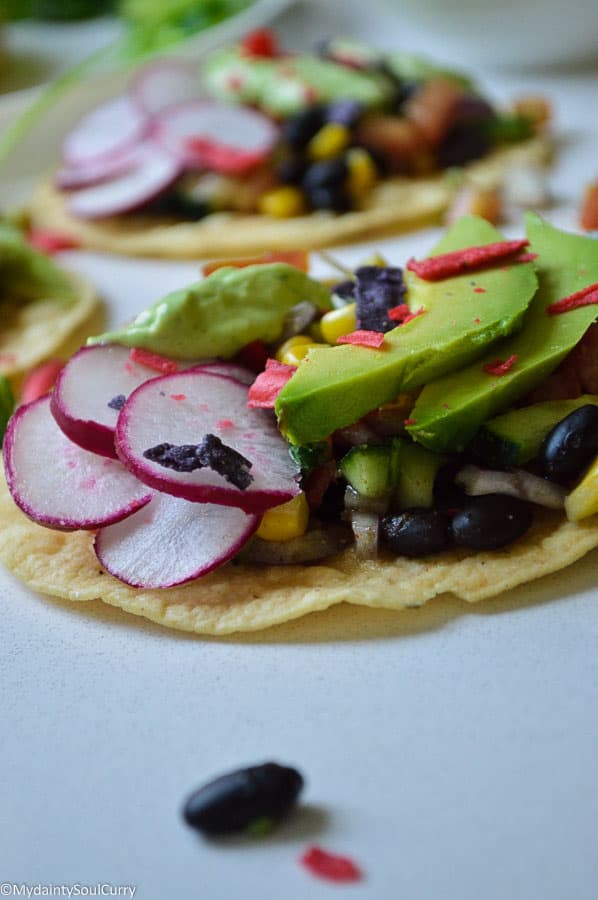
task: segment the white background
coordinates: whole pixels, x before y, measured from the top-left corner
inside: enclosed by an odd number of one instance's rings
[[[136,885],[141,900],[168,898],[323,898],[346,892],[355,897],[424,900],[593,900],[598,895],[597,778],[598,624],[594,586],[598,556],[595,552],[573,568],[474,607],[447,599],[401,614],[342,607],[254,636],[215,640],[176,634],[96,603],[70,606],[32,594],[6,573],[0,573],[0,882]],[[178,811],[186,794],[207,778],[237,766],[269,759],[296,764],[307,777],[304,804],[297,815],[268,840],[207,844],[182,825]],[[483,85],[499,101],[518,89],[542,89],[554,97],[561,149],[552,180],[557,202],[549,218],[572,228],[583,184],[597,176],[596,69],[572,73],[484,74]],[[197,265],[119,260],[88,253],[68,253],[63,261],[94,278],[118,322],[167,292],[196,277]],[[372,15],[362,4],[306,4],[282,18],[282,29],[294,47],[353,26],[362,37],[401,42],[400,21]],[[310,841],[355,857],[367,874],[362,885],[341,888],[314,881],[295,862]],[[431,245],[432,232],[376,243],[396,265]],[[338,256],[351,265],[363,256],[364,248],[344,248]]]

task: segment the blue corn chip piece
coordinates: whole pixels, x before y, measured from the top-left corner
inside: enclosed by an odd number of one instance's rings
[[[253,480],[253,476],[247,471],[252,467],[252,463],[232,447],[225,445],[217,436],[207,433],[199,444],[175,445],[166,442],[147,449],[143,453],[144,457],[161,465],[179,472],[191,472],[201,468],[209,468],[221,475],[230,483],[242,490],[246,489]]]
[[[119,394],[110,399],[107,404],[109,408],[119,411],[124,407],[127,397],[123,394]]]
[[[354,294],[356,305],[356,329],[370,330],[385,333],[395,328],[397,323],[388,318],[388,310],[403,303],[406,290],[403,280],[402,269],[395,267],[363,266],[356,270],[356,280]]]

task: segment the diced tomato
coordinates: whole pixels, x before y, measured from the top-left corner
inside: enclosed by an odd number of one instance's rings
[[[260,373],[248,390],[248,408],[256,408],[273,409],[278,395],[292,376],[297,370],[295,366],[290,366],[273,359],[268,359],[264,371]]]
[[[367,330],[357,330],[349,334],[343,335],[337,338],[336,344],[349,344],[374,349],[378,349],[383,345],[385,338],[384,333]]]
[[[146,367],[154,370],[162,374],[173,374],[179,371],[179,366],[177,362],[173,360],[147,350],[140,348],[132,348],[130,352],[130,358],[135,362]]]
[[[50,391],[54,387],[57,377],[65,364],[62,360],[52,359],[39,365],[28,373],[23,382],[20,394],[20,400],[23,404],[32,402]]]
[[[41,252],[49,255],[71,249],[77,249],[80,245],[76,239],[68,235],[48,229],[32,228],[28,235],[28,241],[30,245]]]
[[[424,280],[433,281],[451,277],[512,258],[522,251],[529,243],[527,239],[520,239],[470,247],[420,260],[410,259],[407,264],[407,268],[415,273]]]
[[[264,28],[262,29],[257,29],[245,35],[240,43],[241,51],[247,55],[272,58],[279,55],[279,50],[275,33],[269,29]]]
[[[218,260],[207,263],[202,266],[202,272],[204,276],[208,276],[213,272],[220,268],[229,266],[241,268],[252,265],[267,264],[278,262],[282,262],[295,267],[304,272],[308,272],[309,266],[309,255],[307,251],[303,250],[296,251],[269,251],[264,253],[259,256],[231,259]]]

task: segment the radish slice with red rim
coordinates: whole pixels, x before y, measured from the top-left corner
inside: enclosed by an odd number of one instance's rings
[[[204,372],[230,377],[248,386],[254,382],[256,377],[254,373],[239,364],[216,361],[211,361],[198,364],[192,368],[206,371]]]
[[[200,93],[199,77],[196,68],[183,62],[169,61],[162,60],[144,67],[133,77],[129,90],[130,96],[144,114],[152,117],[166,108],[197,98]]]
[[[115,445],[119,458],[140,480],[157,489],[185,499],[202,503],[217,503],[259,513],[289,500],[300,491],[295,479],[296,469],[289,455],[286,443],[279,434],[274,418],[266,411],[247,409],[247,388],[238,381],[198,369],[153,379],[136,389],[125,404],[118,420]],[[251,462],[251,482],[245,489],[235,486],[222,475],[208,467],[187,471],[177,471],[144,456],[145,451],[165,443],[177,446],[198,445],[207,434],[214,435]]]
[[[109,156],[81,165],[68,164],[59,169],[55,176],[54,180],[57,187],[63,190],[72,190],[100,183],[121,175],[127,172],[137,164],[145,149],[145,144],[135,144],[120,154]]]
[[[100,563],[110,574],[134,587],[150,589],[171,587],[201,577],[231,559],[246,543],[258,527],[259,517],[245,514],[242,510],[219,505],[191,503],[165,494],[156,494],[148,505],[123,521],[100,530],[96,536],[94,548]]]
[[[100,218],[122,214],[140,207],[157,197],[172,185],[182,172],[182,165],[169,154],[157,147],[148,144],[140,155],[136,164],[123,173],[97,185],[81,189],[70,194],[68,204],[70,212],[81,218]]]
[[[117,156],[126,151],[142,140],[149,124],[147,118],[129,97],[122,96],[111,100],[93,109],[82,118],[66,138],[63,147],[63,157],[68,164],[74,166],[86,165]]]
[[[130,515],[149,502],[152,493],[123,467],[118,461],[103,458],[83,450],[71,442],[58,427],[50,411],[50,398],[46,395],[33,403],[20,407],[11,419],[5,437],[3,451],[8,486],[14,500],[24,513],[39,524],[59,530],[94,529],[120,520]]]
[[[209,169],[227,174],[239,173],[251,168],[266,158],[277,140],[278,130],[272,121],[258,111],[245,107],[205,100],[198,100],[165,109],[156,119],[153,133],[156,139],[171,153],[179,158],[185,166]]]
[[[114,438],[118,415],[126,399],[136,387],[148,380],[157,377],[156,371],[134,361],[131,356],[129,348],[114,344],[84,347],[75,354],[61,371],[51,398],[51,410],[58,425],[71,441],[88,451],[115,459]]]

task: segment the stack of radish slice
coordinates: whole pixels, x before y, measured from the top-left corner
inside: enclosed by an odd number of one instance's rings
[[[16,504],[37,523],[62,530],[99,529],[94,545],[98,558],[107,571],[131,586],[150,588],[170,587],[199,577],[232,558],[256,531],[262,514],[271,507],[288,501],[299,492],[295,469],[284,442],[267,412],[247,408],[247,383],[251,374],[233,364],[209,362],[169,375],[161,375],[132,361],[126,348],[111,344],[81,349],[64,368],[53,394],[20,408],[10,422],[5,436],[4,457],[8,486]],[[207,433],[215,436],[250,461],[251,482],[243,490],[209,467],[181,473],[145,458],[144,451],[161,443],[198,445]]]
[[[146,67],[133,79],[128,94],[109,101],[87,113],[66,138],[63,148],[63,166],[56,175],[56,184],[61,190],[70,191],[69,208],[77,217],[94,219],[121,214],[141,207],[168,190],[184,172],[209,170],[229,174],[242,174],[266,159],[277,140],[279,130],[269,118],[253,109],[223,103],[203,97],[200,92],[197,73],[192,67],[181,63],[165,61]]]

